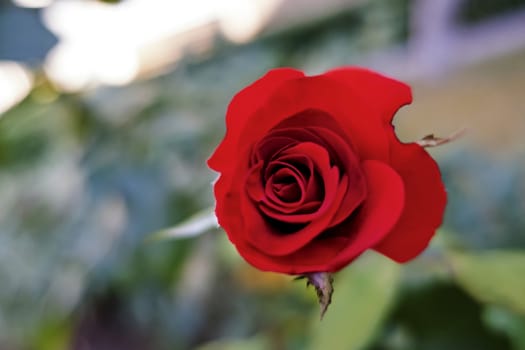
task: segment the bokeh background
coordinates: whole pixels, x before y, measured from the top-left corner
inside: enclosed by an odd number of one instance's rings
[[[0,8],[0,350],[27,350],[306,349],[430,350],[435,349],[525,349],[525,0],[135,0],[113,1],[77,0],[2,0]],[[468,132],[458,141],[429,150],[440,164],[450,199],[444,225],[425,254],[403,267],[371,251],[336,276],[334,301],[321,323],[314,291],[288,276],[257,272],[239,257],[220,230],[210,225],[209,215],[213,202],[211,183],[215,176],[204,163],[224,134],[224,111],[233,94],[274,66],[293,66],[315,75],[338,65],[359,64],[411,83],[415,102],[399,112],[394,123],[403,140],[416,140],[430,133],[445,136],[465,127]],[[163,232],[180,237],[171,239],[150,239],[152,233],[180,224],[184,226]]]

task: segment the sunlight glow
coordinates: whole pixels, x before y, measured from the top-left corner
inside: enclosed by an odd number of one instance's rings
[[[101,84],[120,85],[128,83],[137,77],[144,62],[141,63],[142,51],[170,36],[210,22],[214,17],[214,8],[210,6],[200,6],[203,2],[179,2],[168,0],[154,0],[148,1],[130,0],[114,5],[76,0],[57,1],[43,12],[43,20],[47,27],[59,37],[60,42],[49,54],[46,60],[45,71],[58,87],[68,91],[75,91]],[[178,58],[175,51],[172,58]]]
[[[59,44],[51,50],[46,60],[45,70],[50,78],[58,87],[68,91],[76,91],[102,84],[115,85],[126,84],[146,72],[153,72],[164,66],[175,63],[186,52],[205,52],[213,43],[212,39],[219,33],[235,43],[243,43],[253,39],[259,33],[282,0],[226,0],[222,1],[208,0],[179,1],[167,0],[127,0],[114,5],[94,1],[72,0],[56,0],[43,11],[43,22],[59,39]]]
[[[138,71],[138,64],[136,54],[131,50],[117,45],[109,46],[101,46],[102,42],[95,46],[91,45],[65,41],[60,43],[51,50],[46,61],[44,68],[50,79],[62,90],[71,92],[95,86],[99,84],[118,85],[123,85],[132,81],[135,77]]]

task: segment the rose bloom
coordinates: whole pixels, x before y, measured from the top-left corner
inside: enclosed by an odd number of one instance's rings
[[[214,186],[218,222],[243,258],[258,269],[290,274],[304,274],[316,272],[334,272],[346,266],[368,249],[373,249],[398,262],[406,262],[423,252],[442,220],[446,201],[446,196],[438,165],[418,143],[403,143],[398,140],[391,123],[395,112],[402,106],[411,102],[411,89],[405,84],[365,69],[346,66],[317,76],[306,77],[302,71],[286,68],[274,69],[236,94],[229,105],[226,116],[226,135],[208,162],[209,166],[221,174]]]

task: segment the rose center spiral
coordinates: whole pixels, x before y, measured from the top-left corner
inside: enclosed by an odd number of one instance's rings
[[[279,200],[285,203],[292,203],[300,201],[303,196],[304,186],[301,182],[301,180],[297,174],[293,170],[288,167],[282,167],[275,172],[269,179],[266,184],[266,191],[269,192]]]

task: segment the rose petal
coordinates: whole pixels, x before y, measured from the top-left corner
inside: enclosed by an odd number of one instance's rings
[[[319,110],[325,112],[308,115],[308,123],[303,124],[303,126],[326,124],[330,122],[328,118],[332,118],[339,124],[343,134],[348,136],[362,159],[369,159],[388,160],[388,152],[387,131],[379,113],[345,85],[324,76],[314,76],[295,79],[286,81],[278,87],[264,105],[253,114],[244,128],[238,140],[238,145],[247,147],[252,145],[254,141],[261,139],[272,129],[291,116],[309,110]]]
[[[274,203],[286,207],[294,207],[301,203],[304,199],[305,193],[305,180],[297,170],[290,167],[289,165],[280,169],[267,180],[265,188],[266,198],[270,199]],[[284,182],[286,179],[287,183]]]
[[[327,115],[319,111],[312,110],[308,110],[288,119],[276,127],[264,140],[269,139],[279,141],[287,137],[294,140],[294,145],[300,142],[313,142],[324,146],[329,152],[331,161],[336,163],[344,174],[348,177],[349,186],[347,186],[344,199],[330,226],[334,226],[348,217],[359,205],[366,196],[366,185],[360,167],[358,158],[354,151],[352,146],[345,136],[337,132],[341,128]],[[307,198],[311,198],[312,187],[316,185],[318,181],[309,181],[307,189]],[[322,122],[324,122],[323,126],[311,122],[312,116],[318,122],[319,115],[324,115]],[[261,146],[270,147],[267,142],[261,142]],[[295,125],[308,125],[308,127],[299,127]],[[285,160],[281,156],[279,160]],[[345,190],[340,187],[339,190]],[[332,126],[330,122],[334,123]],[[331,129],[327,128],[329,125]]]
[[[245,185],[246,191],[251,199],[255,202],[260,202],[264,200],[266,196],[266,192],[261,179],[261,174],[264,163],[261,159],[259,162],[255,164],[249,169],[248,174],[246,178]],[[216,197],[218,198],[217,202],[218,202],[224,199],[221,197]]]
[[[229,202],[236,200],[240,200],[239,206],[240,210],[234,220],[239,221],[241,216],[243,223],[242,228],[235,232],[228,232],[229,235],[243,236],[242,239],[260,251],[270,256],[281,256],[289,254],[301,248],[321,233],[328,227],[340,204],[344,196],[344,191],[337,191],[337,181],[329,181],[325,184],[327,196],[322,203],[314,220],[303,227],[300,227],[289,232],[283,231],[285,226],[275,227],[270,220],[264,218],[255,206],[244,189],[243,183],[234,183],[231,190],[227,193]],[[326,179],[337,178],[338,174],[338,170],[332,167],[323,177]],[[342,178],[340,186],[346,186],[346,178]],[[291,225],[298,223],[290,222],[290,217],[286,215],[286,220]],[[312,147],[304,143],[305,147]],[[224,212],[229,211],[224,208]],[[234,218],[230,216],[228,219]]]
[[[281,136],[277,135],[272,135],[270,134],[254,146],[254,150],[252,156],[252,164],[260,160],[269,161],[275,155],[279,154],[283,150],[297,144],[297,140],[289,136],[285,135]]]
[[[281,154],[272,158],[276,160],[270,161],[267,165],[265,170],[263,180],[266,181],[274,174],[277,169],[284,167],[288,167],[294,170],[302,182],[306,183],[308,178],[314,173],[314,165],[312,161],[307,154],[295,154],[285,155]],[[297,146],[300,143],[294,143],[291,147]],[[291,148],[289,146],[285,149]],[[301,170],[297,168],[300,166]]]
[[[309,129],[318,135],[324,140],[330,140],[330,142],[326,142],[326,147],[332,150],[332,156],[339,160],[341,170],[348,178],[348,184],[344,198],[337,213],[332,221],[330,226],[334,226],[338,224],[348,217],[362,202],[366,196],[366,183],[360,166],[358,157],[355,154],[351,146],[347,144],[335,133],[328,129],[319,127]],[[338,190],[344,191],[346,189],[340,188]]]
[[[311,208],[310,202],[306,202],[308,192],[307,185],[308,181],[303,174],[302,174],[290,164],[283,163],[285,167],[289,167],[284,170],[289,170],[294,174],[297,185],[297,189],[300,190],[300,197],[296,201],[290,202],[286,202],[277,196],[274,190],[268,187],[274,187],[273,183],[275,175],[271,175],[266,181],[265,194],[266,195],[260,202],[269,208],[281,213],[290,214],[297,212],[304,212],[304,206]]]
[[[333,206],[338,206],[339,202],[334,202],[334,198],[338,198],[337,194],[339,183],[339,171],[335,168],[331,167],[329,156],[325,148],[310,142],[304,142],[290,148],[283,152],[283,156],[307,155],[313,163],[315,170],[323,184],[324,192],[324,198],[317,198],[321,201],[321,205],[317,211],[312,213],[308,213],[290,214],[275,210],[273,206],[269,206],[263,199],[259,208],[266,216],[284,223],[303,224],[307,223],[325,215]],[[292,235],[295,236],[301,234],[302,230]],[[294,239],[298,242],[300,241],[299,236]],[[316,234],[320,234],[319,230]],[[311,228],[310,225],[306,228]]]
[[[248,120],[261,105],[263,105],[276,88],[288,80],[303,77],[304,73],[295,69],[285,68],[277,68],[269,71],[262,77],[236,94],[230,103],[226,115],[226,134],[223,140],[208,161],[208,166],[217,171],[227,171],[227,167],[236,167],[231,161],[232,154],[236,154],[238,150],[237,146],[240,135]]]
[[[297,113],[281,121],[272,129],[271,134],[285,136],[285,135],[304,141],[310,140],[313,142],[324,143],[322,139],[316,134],[311,132],[312,129],[319,128],[327,129],[338,135],[346,144],[351,145],[352,143],[348,135],[344,133],[344,130],[341,124],[327,112],[318,109],[308,108]]]
[[[336,236],[332,238],[319,240],[317,238],[299,250],[289,255],[276,257],[268,256],[262,253],[246,242],[241,240],[232,240],[232,243],[236,246],[239,253],[248,263],[262,271],[269,271],[288,274],[297,275],[314,272],[326,272],[329,267],[325,264],[329,261],[345,246],[347,239],[343,237]]]
[[[264,187],[263,182],[266,181],[268,187],[268,183],[272,181],[270,173],[264,176],[270,178],[261,180],[261,174],[264,163],[260,161],[249,170],[246,182],[246,190],[249,196],[255,203],[259,204],[263,202],[270,209],[283,214],[302,214],[311,213],[319,208],[321,204],[321,196],[317,188],[317,180],[311,180],[306,184],[306,188],[303,187],[307,180],[304,175],[297,171],[297,182],[303,194],[301,199],[294,203],[287,203],[277,198]],[[302,160],[307,163],[308,172],[307,176],[316,178],[319,176],[314,174],[314,166],[312,162],[308,157],[304,156]],[[294,171],[293,167],[289,164],[279,161],[273,161],[267,167],[266,172],[273,166],[290,167],[289,171]],[[285,156],[283,160],[290,158]]]
[[[340,225],[333,228],[329,234],[341,234],[347,236],[347,232],[351,233],[345,248],[333,259],[328,264],[328,271],[336,271],[344,267],[366,250],[374,246],[387,235],[398,220],[402,212],[404,203],[404,187],[401,177],[391,168],[386,164],[376,161],[365,161],[362,166],[367,181],[368,195],[363,205],[358,214]]]
[[[392,135],[391,154],[391,164],[403,179],[405,190],[405,201],[404,210],[398,222],[389,235],[373,248],[397,262],[405,262],[417,256],[425,249],[436,230],[442,223],[446,201],[446,192],[443,186],[439,169],[436,163],[422,147],[414,143],[408,144],[402,144]]]
[[[394,170],[386,165],[376,161],[367,161],[363,166],[369,189],[367,200],[356,216],[345,223],[333,228],[300,249],[288,255],[282,256],[270,256],[252,246],[248,242],[229,234],[231,240],[236,245],[239,252],[249,263],[261,270],[292,274],[301,274],[313,272],[334,272],[341,269],[367,249],[373,246],[385,236],[397,222],[403,207],[404,197],[403,182]],[[240,221],[231,222],[232,226],[242,227]]]
[[[371,105],[376,106],[380,112],[385,122],[390,123],[399,108],[412,102],[412,96],[410,87],[404,83],[363,68],[355,67],[345,67],[329,71],[324,75],[344,84],[363,99],[367,100]]]

